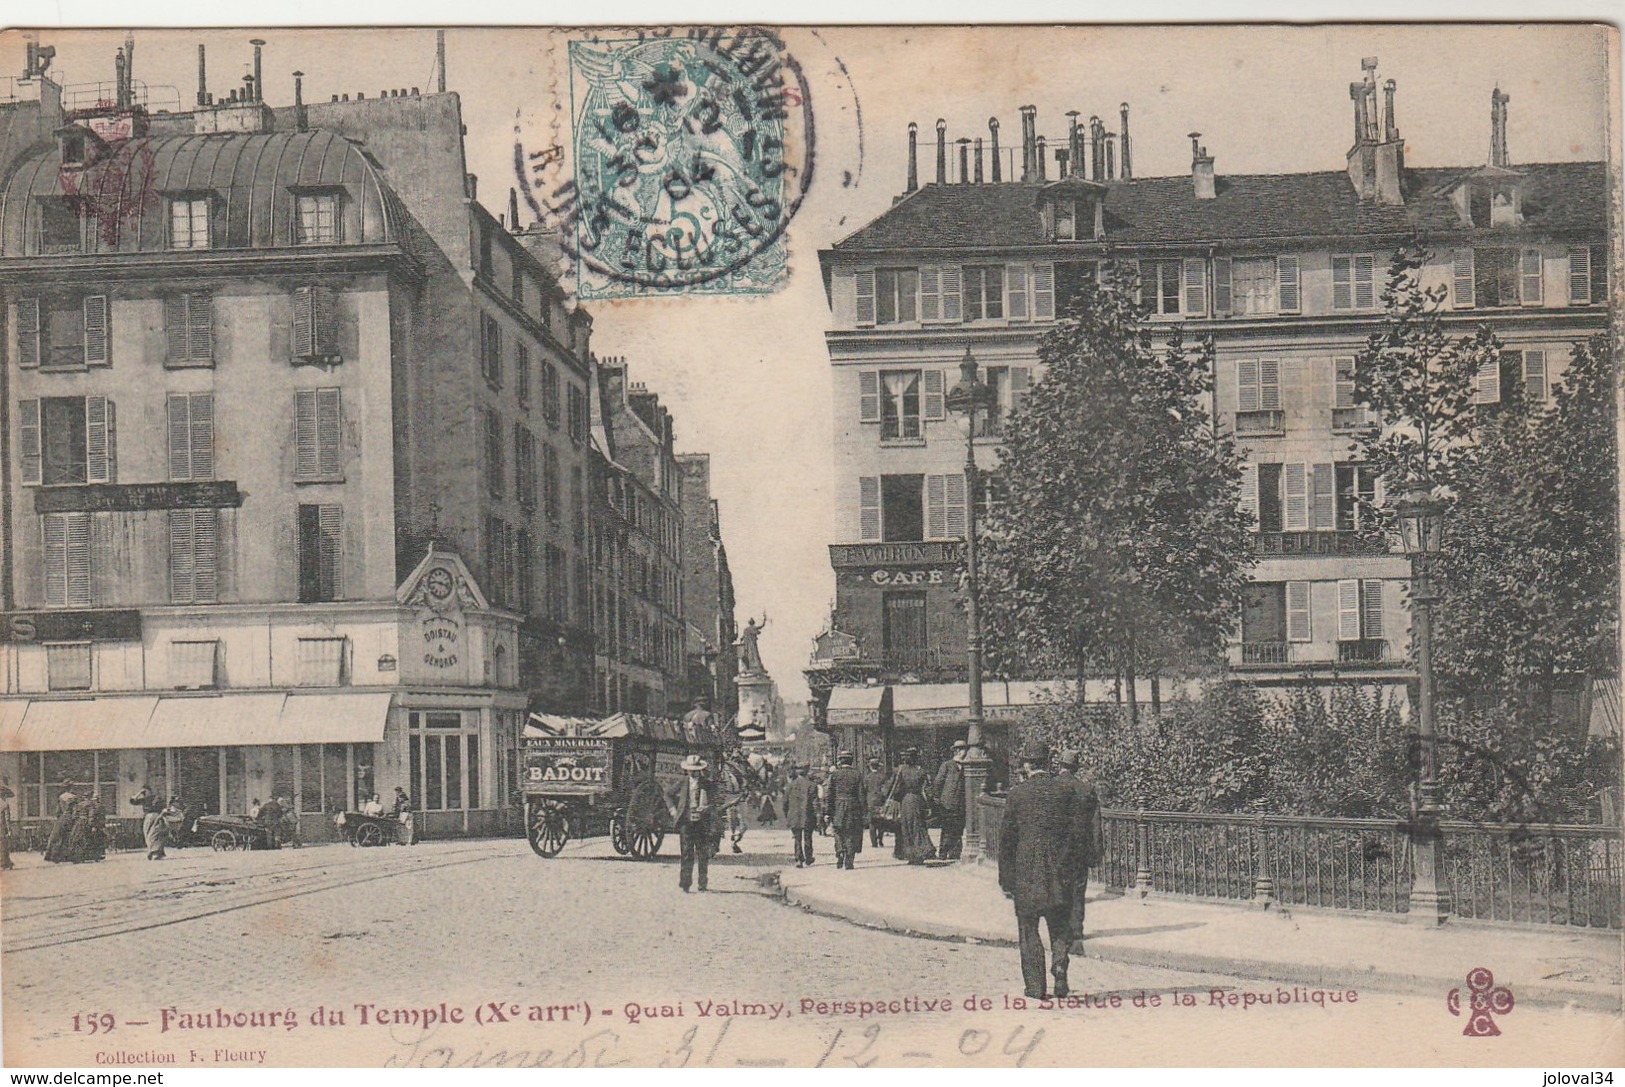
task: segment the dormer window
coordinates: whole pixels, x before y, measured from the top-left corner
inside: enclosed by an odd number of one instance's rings
[[[40,255],[51,255],[77,253],[82,250],[82,225],[78,207],[71,199],[60,197],[46,197],[39,200],[39,240],[38,251]]]
[[[1058,241],[1077,240],[1077,229],[1076,202],[1072,200],[1057,200],[1054,205],[1054,238]]]
[[[82,166],[86,163],[86,141],[84,135],[79,133],[63,135],[61,142],[61,155],[63,167]]]
[[[1521,176],[1511,169],[1491,166],[1483,169],[1462,181],[1451,195],[1463,224],[1480,229],[1518,226],[1523,220],[1525,212]]]
[[[302,245],[338,244],[341,240],[341,222],[339,216],[339,194],[335,191],[305,192],[296,194],[295,243]]]
[[[169,248],[179,250],[210,248],[209,214],[210,200],[206,194],[186,194],[169,197]]]

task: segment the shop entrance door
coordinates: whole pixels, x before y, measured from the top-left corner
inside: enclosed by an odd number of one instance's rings
[[[222,814],[220,749],[209,747],[175,749],[177,791],[182,803],[188,811],[196,810],[203,814]]]
[[[912,592],[887,592],[883,598],[883,648],[887,666],[901,672],[916,671],[925,667],[927,654],[926,593]]]

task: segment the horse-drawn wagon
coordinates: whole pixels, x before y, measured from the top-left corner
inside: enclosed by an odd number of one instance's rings
[[[719,770],[725,769],[728,748],[723,727],[636,714],[622,713],[600,720],[533,715],[525,731],[521,786],[525,795],[527,839],[535,852],[546,859],[557,855],[570,840],[607,834],[617,854],[643,859],[655,856],[662,845],[669,822],[667,797],[685,778],[679,766],[687,755],[698,754]]]

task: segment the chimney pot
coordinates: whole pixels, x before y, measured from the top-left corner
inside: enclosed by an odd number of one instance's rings
[[[420,89],[415,86],[411,88],[411,95],[414,97],[420,96]]]
[[[946,133],[946,121],[940,118],[936,121],[937,147],[936,182],[941,186],[947,182]]]
[[[1121,157],[1121,175],[1124,180],[1132,179],[1129,127],[1129,105],[1126,101],[1120,104],[1120,112],[1121,122],[1120,127],[1122,152]]]
[[[982,137],[977,137],[975,141],[974,154],[974,179],[977,184],[982,184],[984,180],[984,149]]]
[[[996,183],[1002,182],[1002,167],[998,136],[1000,124],[996,117],[991,117],[988,123],[991,136],[991,180]]]
[[[262,48],[266,44],[264,40],[256,38],[250,40],[254,52],[253,67],[253,91],[251,100],[258,101],[263,100],[262,66]]]
[[[906,187],[906,191],[911,193],[917,190],[918,186],[917,155],[917,124],[911,121],[908,125],[908,163]]]
[[[958,158],[959,180],[961,184],[968,183],[970,179],[969,174],[968,154],[970,142],[969,138],[962,137],[957,140],[959,154]]]
[[[1047,165],[1045,160],[1046,152],[1046,141],[1044,136],[1040,135],[1036,137],[1036,151],[1035,156],[1038,172],[1038,181],[1047,181]]]
[[[1197,200],[1210,200],[1216,198],[1216,183],[1213,157],[1208,154],[1206,148],[1199,143],[1200,133],[1191,133],[1193,152],[1192,174],[1194,195]]]
[[[330,101],[333,102],[338,102],[340,99],[338,93],[332,93]]]

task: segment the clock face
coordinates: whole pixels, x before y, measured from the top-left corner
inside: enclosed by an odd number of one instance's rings
[[[442,601],[450,597],[454,589],[454,582],[451,573],[440,566],[431,570],[426,576],[425,585],[427,593],[436,600]]]

